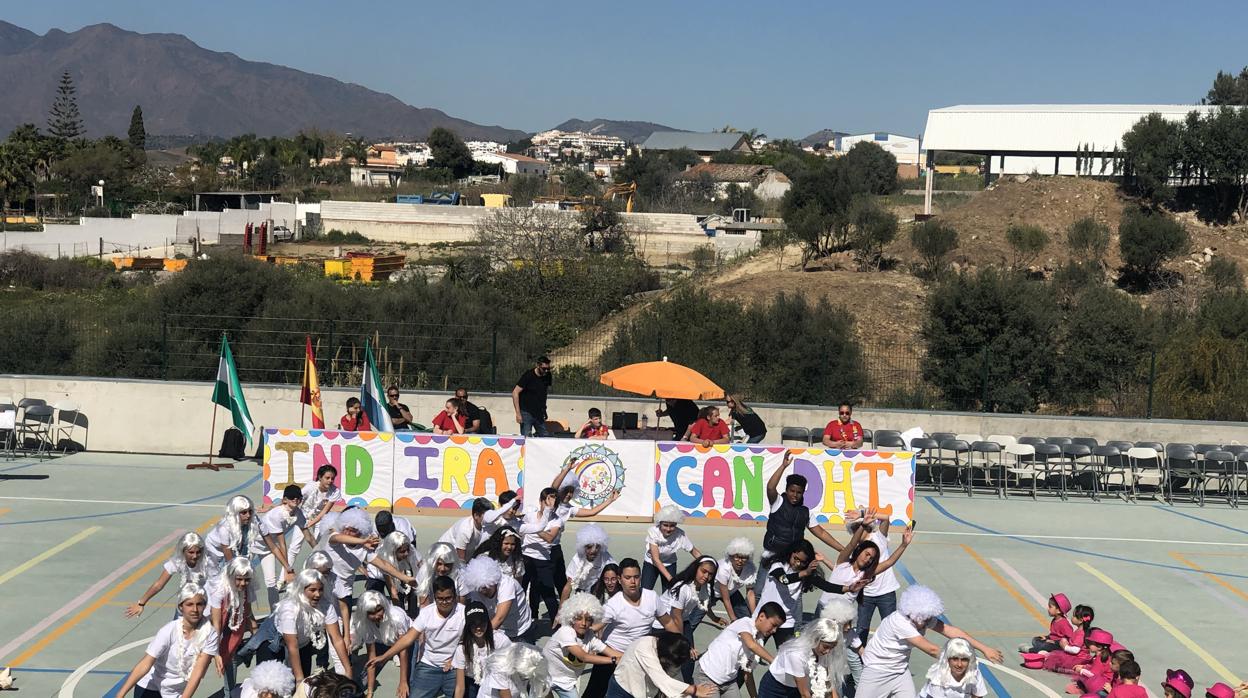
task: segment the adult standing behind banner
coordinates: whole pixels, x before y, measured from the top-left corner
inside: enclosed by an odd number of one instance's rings
[[[533,436],[544,437],[549,436],[546,428],[547,410],[547,395],[552,384],[551,363],[548,357],[542,356],[537,359],[535,368],[525,372],[518,380],[512,391],[512,400],[515,413],[515,418],[521,429],[521,435],[525,437]]]
[[[792,451],[786,451],[781,466],[773,472],[767,484],[766,490],[770,509],[763,543],[766,553],[764,557],[778,555],[794,542],[804,537],[803,530],[809,530],[815,537],[839,552],[845,548],[818,521],[815,514],[803,503],[807,482],[804,476],[793,473],[786,478],[786,488],[782,496],[777,490],[779,480],[792,461]]]
[[[665,409],[658,409],[655,413],[657,417],[670,416],[673,422],[673,440],[683,440],[685,435],[689,428],[699,417],[699,407],[692,400],[680,398],[665,398]]]
[[[755,444],[760,443],[765,439],[767,432],[767,427],[759,415],[751,408],[742,401],[739,394],[731,394],[726,397],[726,405],[729,410],[729,418],[738,425],[747,437],[747,443]]]
[[[852,406],[847,402],[842,402],[838,409],[838,419],[830,421],[825,427],[822,438],[822,443],[826,448],[841,449],[859,449],[863,444],[864,432],[860,423],[852,419]]]

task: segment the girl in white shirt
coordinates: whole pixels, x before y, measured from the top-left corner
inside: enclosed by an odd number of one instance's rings
[[[334,466],[326,464],[317,469],[316,480],[302,487],[303,499],[300,506],[306,520],[306,527],[320,539],[322,535],[322,524],[324,518],[340,499],[341,491],[334,485],[338,472]],[[302,530],[294,530],[288,536],[287,549],[288,563],[293,567],[304,541]]]
[[[962,638],[955,638],[948,641],[939,658],[928,670],[926,683],[919,692],[919,698],[981,698],[987,695],[987,688],[979,669],[975,652],[969,641]]]
[[[668,615],[667,623],[656,620],[653,627],[657,629],[666,628],[672,631],[681,633],[689,642],[693,652],[697,652],[694,642],[694,631],[709,612],[713,623],[721,629],[725,624],[711,611],[712,584],[719,566],[714,558],[705,556],[694,561],[675,577],[670,588],[659,597],[658,616]],[[686,682],[692,682],[693,666],[691,662],[682,667],[681,674]]]
[[[436,542],[430,548],[428,554],[422,561],[415,577],[414,589],[421,607],[426,606],[433,602],[431,587],[432,581],[439,576],[446,576],[456,580],[458,571],[456,565],[459,559],[454,547],[446,543]]]
[[[581,527],[576,536],[577,551],[567,568],[567,580],[562,589],[561,600],[566,600],[573,592],[589,592],[597,581],[603,568],[614,561],[608,549],[608,537],[606,531],[599,525],[591,523]]]
[[[206,591],[208,595],[208,613],[210,621],[220,637],[219,651],[216,660],[216,668],[225,680],[226,695],[230,694],[236,682],[234,655],[242,645],[244,635],[254,633],[257,627],[252,611],[250,589],[252,577],[252,568],[248,559],[244,557],[237,557],[230,561],[216,578],[210,581]]]
[[[680,550],[688,551],[696,559],[702,557],[702,553],[692,542],[679,526],[684,518],[683,512],[675,505],[666,505],[660,509],[656,516],[656,525],[648,529],[645,541],[646,549],[642,573],[642,588],[653,589],[655,581],[661,578],[664,591],[669,588],[677,571],[677,555]]]
[[[902,545],[895,551],[890,552],[888,537],[890,524],[887,514],[859,510],[846,512],[846,526],[849,533],[856,534],[858,529],[865,529],[864,540],[876,546],[875,559],[877,563],[873,574],[867,574],[868,583],[863,590],[856,627],[856,632],[860,642],[865,643],[872,618],[878,608],[881,620],[897,609],[897,592],[901,587],[893,567],[913,537],[913,530],[908,526],[903,534]]]
[[[565,578],[559,574],[557,562],[553,552],[558,546],[558,540],[565,521],[557,515],[558,490],[552,487],[541,490],[538,509],[526,514],[524,527],[535,532],[524,534],[522,548],[529,593],[530,612],[536,617],[540,604],[545,603],[547,618],[553,624],[557,617],[559,593]]]
[[[577,698],[579,678],[588,665],[615,665],[622,652],[609,648],[593,631],[592,626],[603,619],[603,608],[594,596],[587,593],[577,592],[561,604],[559,618],[561,626],[546,642],[543,651],[552,685],[552,691],[557,698]]]
[[[254,525],[255,517],[252,501],[247,496],[237,495],[230,499],[226,506],[225,516],[205,535],[205,555],[211,569],[218,571],[230,560],[238,556],[248,557],[258,526]]]
[[[475,551],[474,557],[488,557],[499,563],[504,572],[523,586],[525,580],[524,561],[521,551],[521,534],[514,528],[508,525],[504,525],[493,532]]]
[[[413,581],[419,568],[419,557],[413,559],[414,549],[407,535],[399,531],[393,531],[384,537],[377,551],[376,559],[386,563]],[[412,585],[404,579],[390,574],[375,566],[368,566],[369,578],[380,578],[388,597],[395,605],[411,615],[418,611],[418,604],[412,591]]]
[[[286,595],[278,604],[272,615],[276,630],[280,638],[278,656],[282,654],[299,682],[310,674],[313,655],[329,647],[336,670],[345,676],[351,677],[349,657],[339,626],[337,607],[326,588],[325,578],[314,569],[305,569],[297,574]],[[274,658],[271,645],[267,642],[259,649],[259,660]]]
[[[841,628],[833,621],[820,618],[804,626],[800,635],[781,646],[759,685],[758,698],[835,698],[839,696],[838,689],[846,673],[843,653],[836,651],[843,638]]]
[[[290,669],[280,662],[271,660],[259,664],[251,671],[249,677],[242,683],[240,698],[291,698],[295,690],[295,683],[293,674]]]
[[[757,568],[752,559],[755,549],[749,538],[739,537],[731,540],[727,545],[724,556],[720,561],[715,580],[716,595],[723,602],[730,623],[741,617],[752,616],[757,605],[755,587]]]
[[[477,602],[470,601],[465,605],[463,634],[452,658],[452,668],[456,670],[454,698],[477,698],[480,685],[484,679],[486,662],[491,654],[510,645],[511,641],[501,632],[493,629],[490,620],[490,616],[484,605]]]
[[[366,648],[369,661],[387,650],[406,635],[413,632],[410,619],[402,609],[392,606],[382,594],[376,591],[367,591],[362,594],[352,619],[352,652],[362,646]],[[408,685],[409,649],[399,651],[399,680],[396,695],[402,696],[404,688]],[[370,697],[374,693],[377,675],[384,665],[371,663],[367,665],[366,691]]]
[[[178,591],[177,606],[181,616],[162,627],[148,645],[145,654],[122,684],[117,695],[128,695],[133,688],[135,698],[182,698],[194,695],[213,657],[217,654],[220,640],[218,634],[206,617],[207,595],[204,589],[197,585],[185,585]]]
[[[541,652],[534,646],[519,642],[492,654],[486,662],[485,675],[480,687],[479,698],[545,698],[550,692],[550,681],[546,669],[546,662]]]
[[[125,618],[139,616],[150,599],[164,589],[168,582],[176,575],[180,577],[179,586],[193,585],[203,587],[208,581],[210,564],[206,562],[204,541],[197,532],[189,532],[181,536],[175,544],[172,556],[163,564],[161,574],[144,593],[139,601],[127,607],[124,612]]]

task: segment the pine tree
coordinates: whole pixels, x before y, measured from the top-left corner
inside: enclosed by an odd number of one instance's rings
[[[132,113],[131,119],[128,132],[128,140],[131,146],[138,150],[144,150],[146,145],[146,134],[141,106],[136,105]]]
[[[64,140],[72,140],[84,135],[85,130],[76,100],[76,88],[69,72],[65,71],[61,76],[57,90],[57,95],[52,105],[48,120],[49,132],[53,137]]]

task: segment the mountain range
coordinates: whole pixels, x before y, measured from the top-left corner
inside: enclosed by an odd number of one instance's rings
[[[628,142],[640,144],[655,131],[685,131],[660,124],[643,121],[626,121],[597,118],[589,121],[573,118],[558,125],[553,129],[564,131],[579,131],[621,138]]]
[[[0,135],[27,121],[43,128],[62,71],[69,71],[77,88],[77,98],[88,136],[125,135],[134,105],[142,106],[147,132],[159,135],[226,137],[248,133],[263,135],[292,135],[307,127],[381,139],[421,140],[435,127],[447,127],[466,140],[515,141],[528,135],[523,131],[457,119],[437,109],[413,107],[388,94],[338,80],[274,64],[245,60],[232,53],[207,50],[180,34],[140,34],[108,24],[95,24],[70,33],[55,28],[42,35],[0,20]]]

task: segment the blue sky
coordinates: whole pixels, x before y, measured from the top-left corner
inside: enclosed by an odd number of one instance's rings
[[[775,137],[801,137],[816,130],[921,132],[928,109],[962,103],[1193,103],[1203,96],[1218,69],[1239,71],[1248,61],[1242,37],[1248,2],[1063,1],[800,3],[682,0],[663,2],[449,2],[237,1],[43,0],[5,3],[2,19],[41,33],[107,21],[133,31],[182,33],[204,47],[338,78],[392,94],[413,105],[435,107],[461,118],[533,131],[548,128],[570,117],[649,120],[695,131],[730,125],[743,129],[757,128]]]

